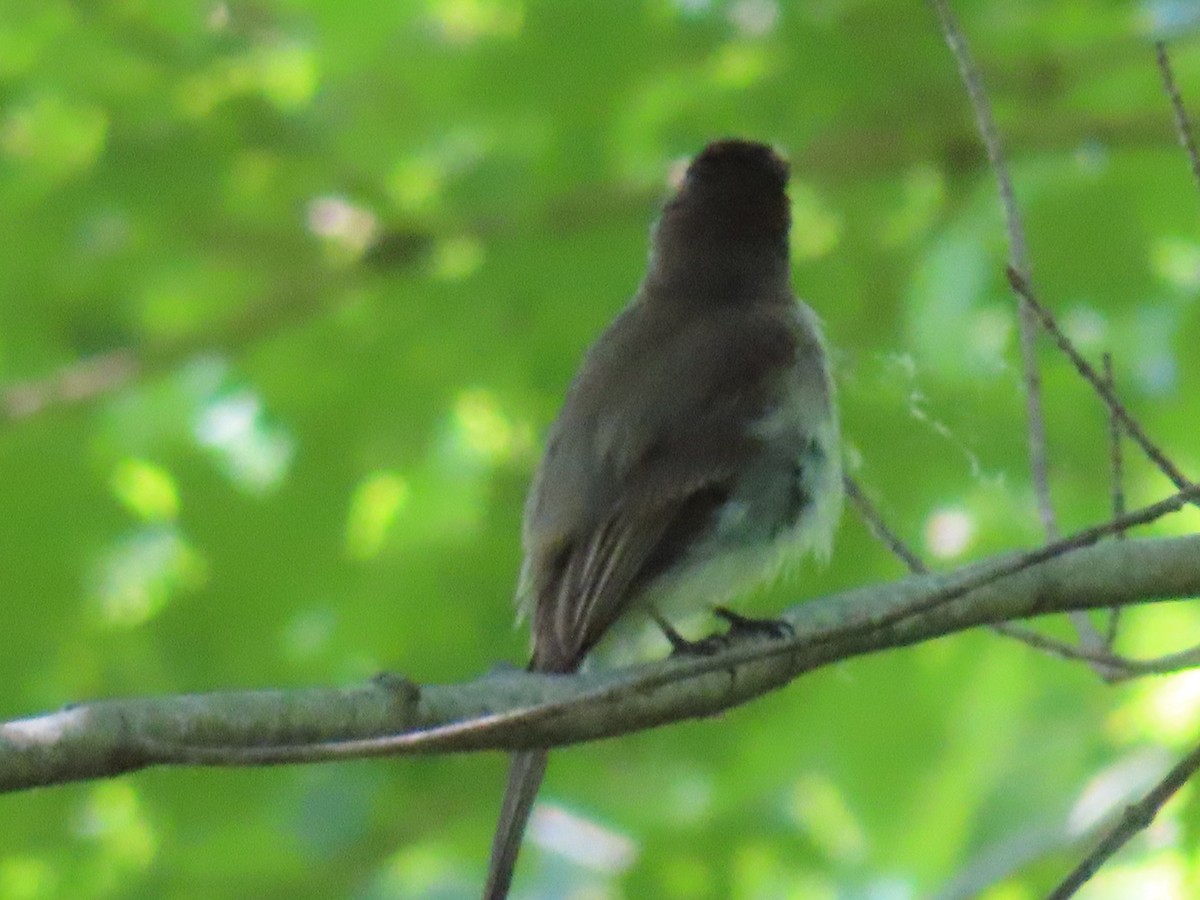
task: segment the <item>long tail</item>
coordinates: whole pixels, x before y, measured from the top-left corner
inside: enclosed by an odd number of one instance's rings
[[[506,788],[491,851],[488,877],[482,900],[503,900],[507,897],[523,835],[531,812],[534,800],[543,778],[548,760],[548,752],[541,750],[516,753],[512,755]]]

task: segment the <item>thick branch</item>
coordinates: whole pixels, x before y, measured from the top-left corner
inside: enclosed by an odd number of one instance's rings
[[[715,714],[778,688],[805,672],[856,656],[909,645],[988,624],[1074,610],[1126,605],[1200,595],[1200,535],[1179,538],[1114,541],[1064,554],[941,603],[929,603],[965,579],[972,583],[992,569],[1007,571],[1014,557],[1001,557],[950,575],[925,575],[798,604],[785,614],[797,633],[786,647],[736,644],[718,658],[676,659],[614,671],[567,676],[542,676],[520,672],[494,673],[464,684],[419,686],[399,678],[381,678],[359,689],[237,692],[96,702],[0,725],[0,791],[113,775],[159,764],[244,764],[368,756],[556,746],[623,734],[675,721]]]

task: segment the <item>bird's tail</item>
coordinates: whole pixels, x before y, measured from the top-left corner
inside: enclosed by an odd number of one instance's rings
[[[534,800],[543,778],[548,760],[548,753],[544,750],[518,752],[512,755],[507,783],[492,847],[487,881],[482,900],[503,900],[507,897],[523,835],[531,812]]]

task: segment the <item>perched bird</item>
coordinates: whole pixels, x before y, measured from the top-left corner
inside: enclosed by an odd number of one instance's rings
[[[810,308],[795,298],[790,285],[788,166],[771,148],[755,142],[724,140],[710,144],[694,159],[652,232],[648,270],[634,298],[587,352],[553,427],[526,502],[523,532],[524,559],[517,591],[518,608],[532,620],[532,672],[572,673],[617,620],[637,607],[665,625],[662,611],[677,605],[722,602],[774,575],[783,563],[809,550],[828,557],[842,502],[839,432],[832,385],[818,320]],[[545,750],[514,753],[483,896],[489,900],[507,897],[520,841],[548,760]]]

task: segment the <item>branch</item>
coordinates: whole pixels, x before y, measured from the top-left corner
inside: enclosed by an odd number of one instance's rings
[[[230,321],[180,339],[137,347],[118,348],[70,363],[43,377],[0,385],[0,431],[51,410],[72,408],[106,396],[159,372],[168,371],[203,351],[213,349],[233,352],[299,321],[329,305],[342,295],[324,280],[315,277],[307,283],[289,286],[255,305]]]
[[[1120,819],[1099,844],[1048,896],[1048,900],[1065,900],[1073,895],[1123,846],[1136,834],[1150,825],[1163,806],[1200,768],[1200,747],[1197,747],[1172,768],[1170,772],[1141,800],[1126,807]]]
[[[991,626],[993,632],[1017,640],[1037,650],[1060,659],[1087,662],[1110,684],[1144,676],[1166,674],[1200,665],[1200,647],[1193,647],[1152,659],[1133,659],[1114,653],[1111,636],[1099,647],[1077,647],[1049,637],[1037,631],[1011,623],[999,623]],[[912,574],[923,574],[930,571],[921,558],[890,528],[862,489],[852,477],[845,475],[844,480],[846,495],[875,537],[906,565]],[[1110,609],[1110,623],[1116,623],[1121,607]],[[1125,516],[1123,497],[1116,520]],[[1120,531],[1114,536],[1119,540],[1126,536]]]
[[[1103,647],[1097,650],[1089,650],[1073,646],[1046,636],[1040,632],[1010,623],[1002,623],[992,627],[999,633],[1020,641],[1051,656],[1066,660],[1086,662],[1103,667],[1106,671],[1105,681],[1114,684],[1150,675],[1165,675],[1200,666],[1200,646],[1192,646],[1176,652],[1148,659],[1130,658]]]
[[[1001,557],[950,575],[926,575],[801,603],[784,613],[796,636],[785,641],[741,640],[713,657],[679,658],[613,671],[557,677],[519,672],[493,673],[459,685],[417,685],[397,677],[381,678],[369,686],[345,690],[260,691],[103,701],[0,724],[0,792],[106,776],[164,764],[246,765],[363,757],[557,746],[619,735],[686,719],[710,716],[775,690],[802,674],[856,656],[907,646],[983,625],[1040,615],[1200,595],[1200,536],[1111,542],[1022,565],[1034,557]]]
[[[227,353],[239,352],[311,319],[334,311],[373,276],[383,272],[402,272],[414,266],[435,239],[430,233],[394,229],[384,234],[357,265],[346,269],[322,268],[310,257],[296,263],[286,283],[276,285],[267,294],[233,316],[177,338],[112,349],[69,363],[42,377],[0,384],[0,432],[41,414],[94,401],[161,372],[170,371],[199,353],[215,350]]]
[[[1103,377],[1081,355],[1058,326],[1050,312],[1038,301],[1029,282],[1018,272],[1010,268],[1007,272],[1008,278],[1015,293],[1033,310],[1040,322],[1059,348],[1071,361],[1079,372],[1105,402],[1113,415],[1119,420],[1126,433],[1171,482],[1178,490],[1184,490],[1190,483],[1186,477],[1149,438],[1139,424],[1129,413]]]
[[[946,0],[931,0],[945,39],[955,59],[975,117],[977,129],[995,177],[1009,245],[1009,266],[1028,281],[1030,271],[1026,237],[1006,159],[981,75],[973,62],[968,44]],[[1050,495],[1044,417],[1041,400],[1041,381],[1035,353],[1036,322],[1030,309],[1022,302],[1019,311],[1019,334],[1026,404],[1030,467],[1040,518],[1048,539],[1057,538],[1058,531]]]
[[[927,574],[930,570],[918,554],[907,545],[900,536],[887,525],[882,516],[863,490],[851,476],[844,475],[843,480],[844,490],[847,498],[856,509],[875,538],[905,564],[911,574]]]
[[[1190,163],[1192,172],[1198,186],[1200,186],[1200,156],[1192,131],[1192,127],[1178,87],[1175,82],[1165,43],[1160,41],[1155,43],[1156,60],[1165,91],[1171,104],[1175,126],[1180,142],[1184,148]]]
[[[968,44],[946,0],[931,0],[945,39],[955,59],[975,116],[977,128],[995,176],[1009,244],[1009,269],[1019,273],[1028,282],[1031,278],[1026,236],[1006,158],[981,76],[973,61]],[[1045,419],[1041,393],[1041,380],[1035,349],[1037,325],[1033,311],[1027,302],[1021,302],[1018,311],[1019,335],[1025,396],[1030,471],[1040,519],[1048,541],[1060,536],[1050,490]],[[1104,649],[1103,640],[1086,614],[1076,612],[1069,615],[1082,647],[1090,652]],[[1106,676],[1110,671],[1097,665],[1097,673]]]
[[[1126,509],[1124,489],[1124,467],[1122,447],[1122,424],[1112,408],[1108,406],[1107,411],[1108,441],[1110,462],[1110,487],[1112,516],[1122,516]],[[1113,608],[1109,613],[1104,642],[1105,647],[1111,651],[1115,644],[1119,631],[1121,615],[1121,608]],[[1116,398],[1116,387],[1115,372],[1111,353],[1105,352],[1102,356],[1102,379],[1105,386]],[[1117,539],[1124,538],[1120,534]]]

